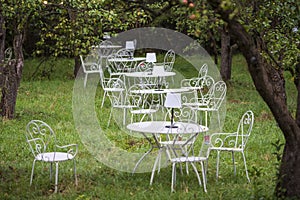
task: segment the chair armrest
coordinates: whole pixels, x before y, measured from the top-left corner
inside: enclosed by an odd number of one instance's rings
[[[78,150],[78,144],[68,144],[70,145],[66,145],[62,146],[56,145],[57,148],[64,149],[64,151],[65,151],[70,154],[73,155],[74,158],[77,154]]]
[[[86,70],[91,71],[99,71],[99,64],[95,62],[86,62],[88,63],[84,63],[84,64],[86,68]]]

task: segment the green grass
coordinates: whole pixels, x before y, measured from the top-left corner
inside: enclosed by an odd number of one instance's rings
[[[24,69],[24,76],[19,89],[16,110],[16,119],[8,121],[2,121],[0,125],[0,199],[215,199],[271,199],[276,181],[276,159],[274,155],[275,149],[272,144],[278,139],[284,143],[282,135],[268,108],[256,91],[246,68],[246,64],[243,58],[238,55],[234,57],[232,79],[228,85],[227,100],[227,110],[225,131],[235,130],[240,116],[245,110],[252,109],[255,115],[255,123],[246,154],[250,174],[251,184],[247,183],[243,168],[241,157],[237,155],[237,176],[234,178],[229,154],[224,153],[221,157],[221,165],[219,182],[215,178],[215,155],[211,154],[208,176],[207,194],[203,193],[203,188],[198,186],[197,179],[191,170],[189,176],[183,176],[177,172],[176,193],[170,193],[171,175],[171,167],[164,168],[155,178],[152,186],[149,185],[150,173],[140,173],[134,174],[118,171],[110,168],[99,162],[83,145],[79,134],[75,128],[72,109],[72,98],[74,82],[72,78],[73,70],[73,62],[65,59],[44,63],[39,67],[39,60],[34,59],[27,60]],[[45,121],[53,128],[62,144],[69,143],[79,143],[79,153],[77,157],[77,169],[79,185],[75,187],[72,170],[72,162],[60,163],[59,180],[59,194],[53,194],[54,185],[49,180],[49,165],[36,163],[35,175],[33,185],[29,185],[31,169],[33,159],[26,142],[24,134],[26,124],[33,119],[39,119]],[[97,115],[103,128],[119,147],[132,151],[136,150],[135,143],[141,147],[140,151],[147,149],[147,143],[140,139],[133,139],[129,136],[113,135],[119,132],[119,128],[114,123],[109,131],[105,127],[110,110],[108,102],[102,110],[97,109]],[[294,106],[291,99],[295,99],[295,94],[292,82],[288,77],[287,84],[290,106]],[[101,96],[104,92],[98,87],[96,97],[96,107],[99,108]],[[184,61],[177,59],[176,63],[178,70],[182,68]]]

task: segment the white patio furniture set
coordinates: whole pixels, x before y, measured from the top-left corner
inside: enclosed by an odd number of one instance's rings
[[[219,177],[220,152],[225,151],[231,152],[234,169],[236,175],[234,152],[241,152],[247,179],[250,183],[244,152],[253,127],[254,117],[253,112],[249,110],[242,115],[235,132],[229,133],[212,133],[209,129],[211,121],[210,116],[215,112],[218,118],[218,125],[221,131],[220,115],[219,110],[226,97],[227,88],[224,81],[215,81],[208,73],[208,64],[203,64],[197,77],[181,80],[181,88],[168,88],[168,77],[173,78],[176,74],[173,70],[175,59],[175,52],[171,50],[167,51],[162,63],[157,63],[155,54],[150,53],[143,57],[134,57],[134,51],[136,47],[136,41],[127,41],[125,49],[120,45],[114,45],[107,40],[95,47],[87,57],[80,56],[84,77],[83,83],[84,87],[88,87],[88,74],[99,74],[100,85],[103,90],[101,109],[107,96],[110,102],[110,114],[107,124],[107,129],[111,125],[114,115],[122,116],[121,124],[129,131],[140,133],[149,143],[149,150],[137,161],[133,170],[133,174],[147,155],[157,149],[157,156],[153,165],[150,181],[150,186],[153,182],[155,174],[160,172],[163,152],[167,154],[167,162],[171,164],[172,168],[171,191],[175,191],[177,165],[179,163],[181,174],[185,174],[181,167],[185,166],[185,173],[189,174],[189,164],[197,176],[199,185],[207,192],[207,165],[210,152],[217,151],[216,168],[216,177]],[[54,192],[58,192],[58,166],[60,162],[71,160],[74,162],[74,169],[75,183],[77,183],[75,158],[78,150],[77,144],[72,144],[61,146],[57,144],[55,133],[48,124],[39,120],[31,120],[26,127],[26,138],[33,155],[33,160],[30,184],[32,184],[34,173],[35,161],[50,163],[50,181],[52,176],[52,163],[56,165]],[[202,181],[198,171],[197,162],[201,167]],[[204,120],[201,118],[204,112]],[[130,119],[129,123],[126,119]]]

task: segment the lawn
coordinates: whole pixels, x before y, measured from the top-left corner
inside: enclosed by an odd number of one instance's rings
[[[255,115],[255,121],[253,131],[246,152],[247,162],[250,175],[251,183],[248,183],[243,169],[243,163],[239,154],[236,159],[238,176],[234,177],[231,162],[230,155],[225,153],[221,155],[220,178],[216,182],[215,175],[215,154],[211,154],[209,162],[208,181],[207,186],[208,192],[204,193],[203,188],[199,187],[196,176],[191,171],[189,176],[177,173],[176,192],[170,193],[171,175],[171,165],[161,170],[160,174],[155,177],[153,185],[149,186],[150,173],[138,173],[134,174],[118,171],[108,167],[95,158],[96,152],[90,152],[84,145],[74,123],[72,103],[74,82],[72,77],[73,69],[73,62],[67,59],[53,60],[48,60],[40,65],[39,59],[26,59],[23,78],[19,89],[16,110],[16,119],[8,121],[3,121],[0,125],[0,199],[215,199],[271,199],[276,182],[276,168],[278,164],[275,154],[282,151],[275,148],[284,141],[283,136],[267,106],[256,91],[246,67],[246,63],[242,56],[235,55],[233,62],[232,80],[228,83],[225,131],[235,131],[239,118],[246,110],[251,109]],[[59,174],[59,193],[53,195],[54,183],[49,181],[49,165],[36,162],[35,175],[32,186],[29,185],[31,169],[33,158],[24,137],[26,124],[33,119],[39,119],[45,121],[53,128],[62,144],[73,143],[79,144],[79,151],[77,159],[78,186],[75,187],[72,168],[72,162],[61,163]],[[120,131],[117,125],[113,123],[110,129],[103,128],[111,138],[115,139],[116,145],[129,151],[135,151],[134,143],[140,142],[141,147],[146,149],[146,143],[141,140],[134,141],[130,136],[120,137],[114,134]],[[103,109],[99,108],[103,92],[98,86],[95,101],[99,123],[105,125],[110,111],[108,100]],[[288,103],[291,108],[295,107],[294,101],[296,92],[291,79],[287,76]],[[183,61],[177,59],[175,65],[181,71]]]

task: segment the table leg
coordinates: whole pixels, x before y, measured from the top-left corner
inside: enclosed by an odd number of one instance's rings
[[[155,147],[153,143],[152,143],[150,138],[149,137],[148,138],[146,134],[142,133],[142,134],[149,143],[151,146],[151,148],[139,159],[134,168],[132,173],[135,173],[136,170],[139,165],[144,158],[155,148],[159,148],[159,141],[158,143],[157,139],[155,135],[152,136],[154,137],[156,146]]]

